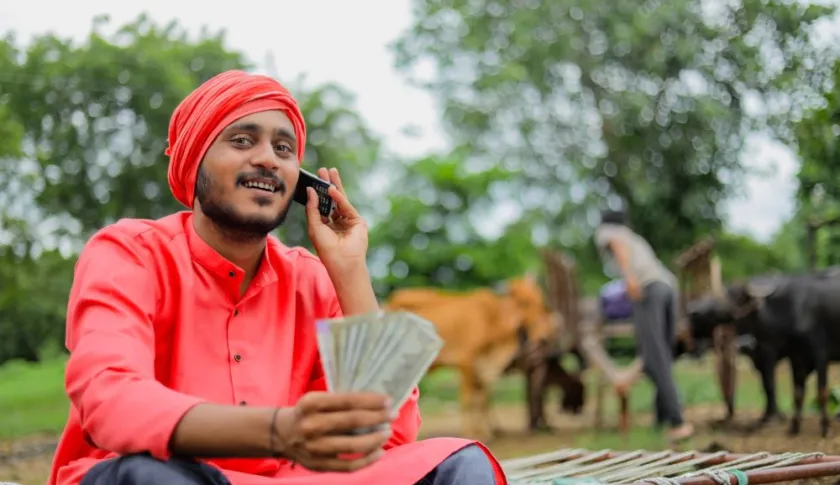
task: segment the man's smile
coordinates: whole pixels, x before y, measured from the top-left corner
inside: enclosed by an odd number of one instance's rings
[[[276,193],[283,194],[286,192],[286,185],[282,180],[263,177],[246,177],[239,181],[239,185],[248,189],[257,191],[263,194],[268,193],[272,194]]]

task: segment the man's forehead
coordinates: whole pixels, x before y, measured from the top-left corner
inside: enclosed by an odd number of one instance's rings
[[[225,128],[224,131],[236,130],[262,132],[276,132],[290,134],[294,137],[294,125],[288,116],[282,110],[270,110],[250,114],[234,121]]]

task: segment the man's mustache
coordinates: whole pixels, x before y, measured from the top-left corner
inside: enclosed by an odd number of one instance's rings
[[[287,186],[285,182],[274,173],[266,169],[262,169],[251,173],[242,173],[237,175],[237,185],[243,184],[245,181],[255,179],[263,179],[274,184],[277,187],[276,192],[281,194],[285,194],[287,190]]]

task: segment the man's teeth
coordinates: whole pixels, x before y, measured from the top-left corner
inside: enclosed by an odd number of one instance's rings
[[[275,186],[271,184],[260,182],[245,182],[244,185],[248,188],[256,188],[264,190],[271,192],[275,192]]]

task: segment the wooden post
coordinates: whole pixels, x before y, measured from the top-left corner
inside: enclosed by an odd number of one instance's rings
[[[633,334],[633,322],[604,325],[602,317],[598,308],[597,300],[580,300],[580,291],[573,262],[562,254],[544,250],[543,255],[547,269],[549,285],[549,299],[556,310],[561,313],[566,323],[561,345],[564,351],[577,350],[583,355],[587,363],[598,371],[595,377],[595,428],[600,429],[603,424],[603,408],[607,383],[615,383],[620,376],[621,372],[604,349],[604,341],[610,338]],[[630,428],[629,409],[629,399],[626,394],[618,396],[620,410],[619,427],[623,434]],[[637,362],[630,366],[631,371],[640,372],[641,365]]]

